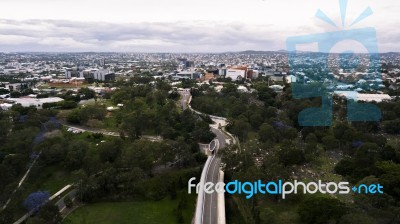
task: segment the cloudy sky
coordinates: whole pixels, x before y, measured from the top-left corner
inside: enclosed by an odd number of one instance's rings
[[[400,2],[396,0],[348,0],[348,4],[344,28],[342,25],[339,4],[339,0],[111,0],[0,0],[0,52],[25,51],[94,51],[149,52],[218,52],[248,50],[277,50],[286,49],[286,41],[287,37],[348,29],[374,27],[377,31],[379,52],[400,51]],[[350,28],[349,26],[367,7],[371,7],[374,14]],[[337,28],[315,17],[318,8],[338,25]]]

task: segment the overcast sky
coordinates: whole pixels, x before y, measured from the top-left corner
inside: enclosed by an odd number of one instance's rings
[[[373,27],[377,30],[379,52],[400,51],[400,2],[396,0],[348,0],[347,14],[344,29],[342,26],[338,0],[110,0],[0,0],[0,51],[6,52],[19,51],[100,51],[147,52],[218,52],[248,50],[277,50],[286,49],[285,41],[288,37],[346,29]],[[350,28],[348,27],[368,6],[375,12],[369,17]],[[315,17],[318,8],[337,24],[336,28]]]

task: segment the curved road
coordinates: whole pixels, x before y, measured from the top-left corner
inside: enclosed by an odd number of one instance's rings
[[[204,200],[202,218],[202,223],[205,224],[217,224],[218,222],[218,194],[219,193],[215,192],[211,194],[204,194]],[[211,182],[215,184],[217,184],[219,179],[219,169],[221,160],[219,156],[215,156],[211,162],[206,175],[206,182]]]
[[[59,121],[62,125],[73,130],[75,130],[81,132],[100,133],[106,136],[120,137],[120,133],[108,130],[102,129],[91,128],[89,127],[77,125],[72,125],[67,123],[63,121]],[[156,136],[144,135],[140,137],[143,139],[145,139],[151,141],[162,141],[162,137],[160,136]],[[124,136],[127,137],[129,136]]]
[[[181,95],[181,106],[183,110],[186,110],[188,107],[189,100],[191,95],[190,92],[191,91],[179,91],[179,92]]]
[[[210,125],[210,129],[216,136],[217,141],[216,142],[216,148],[215,148],[211,163],[210,163],[206,173],[206,182],[210,182],[214,183],[214,185],[218,183],[220,170],[221,159],[218,154],[218,150],[223,149],[230,138],[223,133],[218,127],[221,121],[216,118],[211,117],[215,124]],[[204,202],[202,211],[202,224],[218,224],[218,193],[214,192],[213,194],[204,194]],[[191,97],[190,92],[187,90],[178,92],[181,94],[181,105],[184,110],[188,108],[195,112],[195,113],[199,114],[200,112],[194,110],[188,105]]]

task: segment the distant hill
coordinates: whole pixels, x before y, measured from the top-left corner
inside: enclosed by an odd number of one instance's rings
[[[262,51],[250,50],[235,52],[228,52],[231,53],[248,54],[263,54],[280,53],[289,53],[289,51],[285,50],[281,49],[283,50],[273,51]],[[327,54],[323,52],[318,52],[304,51],[297,51],[298,53],[302,53],[319,54]],[[379,54],[387,54],[396,55],[400,54],[400,52],[383,52]]]
[[[291,52],[286,50],[280,49],[282,50],[274,51],[263,51],[249,50],[238,52],[236,53],[247,54],[262,54],[279,53],[283,53],[285,54]],[[320,52],[315,52],[301,51],[297,51],[300,53],[318,53]]]
[[[288,52],[284,50],[274,51],[261,51],[251,50],[248,50],[244,51],[237,52],[235,53],[246,54],[263,54],[278,53],[286,53]]]

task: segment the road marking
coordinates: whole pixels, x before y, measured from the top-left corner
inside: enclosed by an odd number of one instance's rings
[[[212,210],[213,206],[212,208],[213,202],[213,196],[215,192],[211,194],[210,197],[211,197],[210,202],[210,223],[212,223]],[[219,159],[213,161],[215,163],[214,164],[213,167],[212,175],[211,179],[212,177],[212,182],[214,182],[215,172],[215,170],[217,162],[215,162],[214,161],[217,161]]]
[[[203,202],[202,215],[202,219],[201,223],[203,223],[204,217],[204,210],[205,204],[204,202],[207,194],[203,194]],[[214,156],[212,156],[211,160],[208,166],[206,173],[206,181],[207,183],[208,172],[212,163],[214,160]]]

